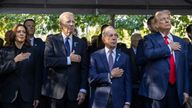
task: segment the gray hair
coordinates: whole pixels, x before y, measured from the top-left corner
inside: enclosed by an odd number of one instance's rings
[[[102,38],[108,33],[108,29],[111,28],[116,29],[112,26],[108,26],[104,28],[102,32]]]
[[[61,24],[62,21],[64,17],[66,17],[68,15],[74,16],[75,15],[71,12],[63,12],[59,17],[59,23]]]

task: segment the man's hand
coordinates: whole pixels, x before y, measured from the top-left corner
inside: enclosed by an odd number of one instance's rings
[[[72,62],[81,62],[81,56],[76,54],[75,53],[74,49],[72,53],[71,51],[70,58]]]
[[[171,48],[172,51],[179,50],[180,51],[181,50],[181,46],[180,43],[176,42],[170,42],[169,44]]]
[[[124,70],[119,68],[119,67],[112,69],[111,74],[112,78],[119,77],[121,77],[123,75],[124,71]]]
[[[39,100],[34,100],[33,103],[33,108],[36,108],[39,104]]]
[[[31,54],[32,53],[26,52],[28,53],[21,53],[17,55],[14,59],[14,60],[16,63],[20,61],[22,61],[26,59],[28,59]]]
[[[77,99],[78,103],[78,105],[82,104],[84,102],[86,94],[82,92],[79,92],[78,95]]]
[[[189,98],[189,94],[184,92],[183,94],[184,96],[184,100],[183,104],[187,102]]]

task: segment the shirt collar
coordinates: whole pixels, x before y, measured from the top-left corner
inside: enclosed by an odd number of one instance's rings
[[[172,33],[169,33],[166,35],[161,32],[160,33],[164,38],[166,36],[170,39],[172,35],[170,34]]]
[[[108,54],[110,49],[106,47],[105,48],[105,53]],[[115,48],[112,50],[113,54],[117,53],[116,52],[116,48]]]
[[[65,41],[67,37],[69,37],[70,41],[72,39],[72,35],[68,36],[67,36],[62,32],[62,35]]]
[[[136,55],[136,53],[137,49],[133,47],[132,48],[133,50]]]
[[[33,41],[34,39],[34,37],[32,37],[29,39]]]

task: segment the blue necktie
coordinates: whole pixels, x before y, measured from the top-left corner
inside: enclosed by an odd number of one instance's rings
[[[67,57],[70,56],[70,49],[69,40],[68,42],[69,38],[68,36],[65,41],[65,48]]]

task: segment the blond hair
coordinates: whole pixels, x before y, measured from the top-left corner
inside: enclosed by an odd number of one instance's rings
[[[154,25],[155,30],[159,31],[158,30],[158,26],[157,23],[160,15],[161,17],[162,14],[166,14],[170,16],[171,18],[171,12],[168,10],[160,10],[162,11],[157,11],[154,16],[154,20],[153,20],[155,27]]]

